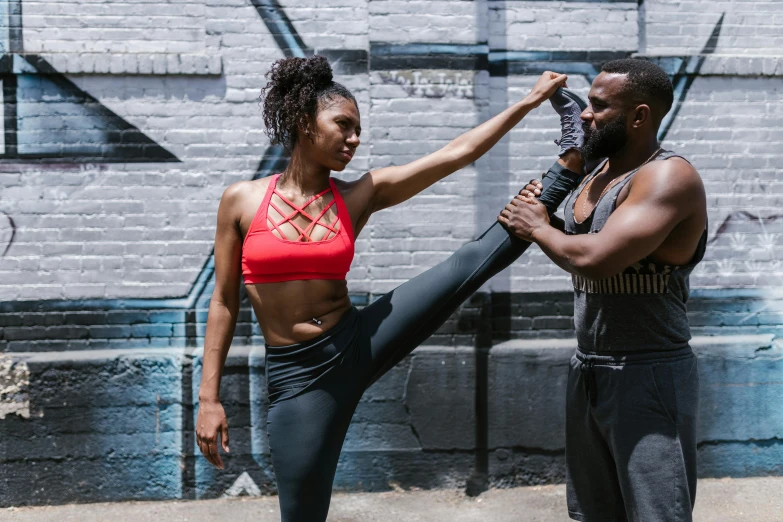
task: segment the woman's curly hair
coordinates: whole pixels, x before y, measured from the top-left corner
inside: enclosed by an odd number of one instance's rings
[[[264,88],[260,97],[263,104],[263,113],[265,132],[273,144],[282,144],[290,153],[297,141],[297,129],[305,127],[308,123],[315,121],[319,101],[324,98],[343,97],[356,103],[354,96],[342,85],[333,81],[332,70],[326,58],[322,56],[316,55],[309,58],[287,58],[276,61],[267,73],[268,84]]]

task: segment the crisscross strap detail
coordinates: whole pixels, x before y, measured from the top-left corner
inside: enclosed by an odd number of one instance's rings
[[[242,250],[242,273],[246,284],[261,284],[300,280],[344,280],[350,269],[355,250],[353,228],[349,213],[338,189],[331,178],[329,182],[334,199],[318,212],[308,212],[307,208],[330,190],[324,190],[299,207],[275,190],[279,175],[275,175],[269,183],[266,193],[246,234]],[[318,226],[324,227],[324,239],[313,240],[313,231]],[[329,220],[325,217],[328,211],[337,208],[337,218]],[[296,240],[288,239],[284,233],[284,229],[291,236],[299,235]],[[291,220],[303,215],[299,225]],[[280,199],[272,202],[275,192]],[[270,218],[269,212],[278,214]],[[309,219],[308,226],[303,225]],[[291,229],[285,223],[291,223]]]
[[[336,236],[340,229],[335,228],[339,220],[339,215],[336,215],[334,220],[330,223],[320,221],[325,215],[336,203],[336,197],[334,194],[332,200],[318,215],[314,217],[309,213],[305,209],[333,189],[330,187],[326,189],[313,197],[300,207],[289,200],[281,193],[277,190],[276,185],[273,189],[273,195],[277,195],[283,202],[294,210],[290,213],[286,213],[278,207],[270,197],[269,204],[283,219],[276,224],[267,213],[267,219],[272,228],[279,234],[281,239],[299,242],[304,238],[306,242],[319,242],[311,238],[312,232],[316,226],[321,226],[329,231],[324,239],[319,241],[331,239],[335,234]],[[281,227],[287,222],[296,229],[299,235],[295,240],[287,238]],[[310,221],[310,224],[304,229],[292,220],[298,215],[301,215]]]

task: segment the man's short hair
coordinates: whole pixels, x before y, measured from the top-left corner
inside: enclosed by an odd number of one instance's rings
[[[641,59],[633,59],[629,58],[609,61],[603,65],[601,71],[606,73],[627,75],[627,80],[625,84],[624,93],[636,102],[649,104],[654,109],[660,109],[660,118],[669,111],[673,102],[673,89],[672,84],[668,76],[660,67],[649,61]]]

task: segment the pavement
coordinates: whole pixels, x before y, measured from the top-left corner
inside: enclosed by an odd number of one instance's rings
[[[429,521],[472,522],[485,521],[568,522],[565,505],[565,487],[560,485],[504,489],[493,489],[473,498],[466,497],[462,491],[449,490],[417,491],[396,491],[377,493],[338,493],[334,495],[328,520],[332,522],[410,522]],[[0,509],[0,521],[29,522],[125,522],[159,522],[164,521],[187,522],[203,522],[228,519],[233,522],[278,522],[279,516],[276,497],[241,498],[191,501],[123,502],[112,503],[10,508]],[[783,522],[783,476],[739,479],[705,479],[699,481],[694,518],[695,522]]]

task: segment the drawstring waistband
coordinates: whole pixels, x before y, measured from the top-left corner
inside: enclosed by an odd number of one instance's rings
[[[637,364],[646,364],[665,361],[672,362],[679,359],[693,356],[693,352],[691,347],[687,345],[681,348],[670,350],[635,352],[620,352],[614,351],[592,352],[586,351],[581,348],[577,348],[575,355],[578,361],[583,363],[588,361],[597,366],[623,366]]]
[[[591,405],[591,406],[595,407],[597,402],[597,389],[593,361],[589,360],[587,361],[581,362],[580,371],[582,374],[583,387],[585,391],[586,398]]]
[[[651,364],[665,362],[674,362],[694,356],[690,345],[679,349],[656,352],[632,352],[628,353],[606,352],[586,352],[578,348],[575,354],[575,358],[579,365],[580,376],[586,399],[594,408],[597,403],[597,392],[596,367],[618,367],[642,364]]]

